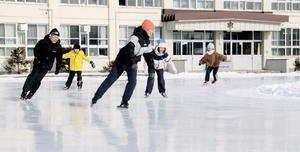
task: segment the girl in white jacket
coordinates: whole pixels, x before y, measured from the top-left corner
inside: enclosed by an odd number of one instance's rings
[[[174,64],[171,59],[170,54],[169,56],[167,52],[166,54],[166,48],[167,44],[166,44],[165,40],[161,39],[157,41],[157,44],[154,50],[153,49],[154,63],[154,67],[158,77],[158,88],[159,92],[162,96],[167,98],[167,96],[165,86],[164,76],[163,76],[165,64],[164,66],[165,61],[166,62],[170,65],[176,75],[177,71],[177,70]],[[145,94],[145,98],[148,98],[151,93],[153,89],[154,81],[154,77],[150,77],[149,75],[147,82],[147,84]],[[146,75],[148,71],[148,67],[146,63],[144,65],[144,72]]]

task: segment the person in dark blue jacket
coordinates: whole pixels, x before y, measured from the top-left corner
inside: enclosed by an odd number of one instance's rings
[[[60,43],[59,36],[59,31],[55,28],[50,31],[50,33],[45,36],[44,39],[40,40],[36,45],[34,49],[34,56],[33,69],[29,75],[28,76],[23,86],[23,91],[22,91],[20,99],[24,100],[27,99],[31,99],[32,97],[36,92],[41,84],[41,82],[44,77],[52,68],[55,58],[56,60],[56,66],[55,75],[57,75],[62,65],[62,47]]]
[[[127,73],[128,81],[125,89],[123,95],[121,103],[119,107],[128,108],[128,102],[132,95],[136,85],[137,69],[137,64],[141,59],[141,55],[143,55],[149,67],[148,71],[150,76],[154,77],[154,73],[155,73],[152,49],[149,39],[153,33],[155,28],[154,24],[149,20],[144,20],[141,26],[137,27],[129,39],[127,44],[121,49],[116,58],[113,64],[111,71],[107,77],[99,87],[93,97],[91,103],[91,108],[98,101],[109,88],[121,75],[125,70]]]

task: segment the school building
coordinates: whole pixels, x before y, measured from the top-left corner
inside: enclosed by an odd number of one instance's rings
[[[85,53],[96,63],[96,69],[91,68],[88,62],[84,62],[83,71],[101,71],[108,61],[114,60],[120,48],[126,44],[129,37],[133,32],[134,28],[141,25],[144,19],[150,19],[156,26],[154,34],[150,37],[153,47],[158,39],[165,39],[167,43],[167,51],[179,66],[184,64],[185,71],[203,71],[205,66],[198,66],[199,61],[205,53],[206,46],[210,41],[215,44],[216,51],[227,56],[229,61],[224,64],[223,69],[240,70],[253,70],[281,68],[282,73],[286,69],[292,70],[294,62],[300,55],[300,41],[299,37],[300,29],[300,0],[121,0],[117,1],[113,0],[0,0],[0,72],[5,72],[4,67],[13,49],[19,47],[25,47],[27,59],[33,59],[33,49],[36,43],[46,35],[53,28],[57,28],[60,32],[60,39],[63,47],[71,47],[76,43],[80,44]],[[139,70],[143,70],[143,62],[139,62]]]

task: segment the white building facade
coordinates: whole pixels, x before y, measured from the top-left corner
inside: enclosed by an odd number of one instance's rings
[[[204,71],[204,66],[198,66],[199,61],[205,53],[206,46],[209,42],[213,42],[218,52],[227,56],[232,63],[234,70],[266,69],[267,60],[280,59],[288,60],[288,67],[293,68],[295,59],[300,57],[300,45],[299,41],[300,23],[300,0],[121,0],[117,1],[109,0],[0,0],[0,72],[5,72],[4,67],[13,49],[19,47],[25,47],[27,59],[33,59],[33,49],[36,43],[46,35],[53,28],[57,28],[60,32],[61,43],[63,47],[71,47],[75,44],[80,44],[86,55],[90,57],[96,64],[96,69],[91,68],[88,63],[84,62],[83,71],[101,71],[108,61],[114,60],[120,48],[124,46],[135,27],[140,26],[144,19],[150,19],[156,26],[155,33],[150,37],[153,47],[157,40],[162,38],[166,40],[168,46],[167,50],[174,60],[186,60],[187,69],[191,71]],[[139,70],[143,70],[143,62],[139,62]]]

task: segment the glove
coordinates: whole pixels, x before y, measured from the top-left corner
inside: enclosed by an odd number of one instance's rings
[[[175,67],[173,69],[172,67],[174,74],[177,74],[177,70]]]
[[[132,67],[133,69],[137,70],[138,66],[137,68],[137,64],[133,64]]]
[[[148,69],[145,69],[144,72],[145,75],[148,75]]]
[[[150,72],[149,77],[154,77],[155,75],[155,73],[151,73]]]
[[[95,65],[93,61],[90,61],[90,63],[93,69],[94,67],[95,69]]]
[[[56,70],[55,73],[56,76],[59,72],[59,70]]]

